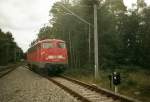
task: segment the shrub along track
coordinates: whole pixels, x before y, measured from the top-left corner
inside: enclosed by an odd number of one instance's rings
[[[63,76],[53,76],[53,77],[41,74],[40,75],[46,78],[64,90],[70,94],[83,102],[141,102],[137,100],[134,100],[134,99],[118,94],[117,94],[108,90],[101,88],[95,87],[97,86],[87,84],[83,82],[70,78]],[[28,69],[30,69],[29,67]]]

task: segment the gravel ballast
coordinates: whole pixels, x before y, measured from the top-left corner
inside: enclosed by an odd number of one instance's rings
[[[18,67],[17,69],[5,76],[0,79],[0,102],[79,102],[79,100],[77,100],[73,97],[57,86],[48,80],[44,78],[39,75],[34,73],[26,68],[22,67]]]

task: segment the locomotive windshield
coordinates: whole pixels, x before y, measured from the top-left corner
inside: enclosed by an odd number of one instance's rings
[[[66,48],[66,47],[65,43],[61,42],[62,43],[58,43],[58,47],[61,48]]]
[[[44,49],[53,48],[53,44],[49,42],[45,42],[47,43],[43,43],[42,45]]]

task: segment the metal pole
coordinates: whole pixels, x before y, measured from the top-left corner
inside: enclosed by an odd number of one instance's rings
[[[115,85],[115,93],[118,93],[118,86]]]
[[[69,33],[69,43],[70,47],[69,45],[70,49],[70,65],[72,69],[73,60],[72,53],[72,45],[71,41],[70,30]]]
[[[74,66],[73,67],[74,69],[76,65],[75,64],[75,50],[73,46],[72,47],[72,55],[73,59],[72,57],[73,63]],[[73,44],[72,43],[72,45],[73,45]]]
[[[79,69],[81,65],[80,66],[80,57],[78,61],[79,61]]]
[[[99,78],[98,77],[98,64],[99,66],[98,59],[98,36],[97,32],[98,34],[97,27],[97,6],[98,5],[94,4],[94,43],[95,47],[94,45],[95,59],[95,79]]]
[[[77,59],[76,53],[76,49],[74,47],[74,60],[75,68],[77,68],[77,62],[76,57]]]
[[[91,43],[90,45],[91,41],[91,36],[90,32],[91,34],[90,23],[89,26],[89,64],[91,68]]]

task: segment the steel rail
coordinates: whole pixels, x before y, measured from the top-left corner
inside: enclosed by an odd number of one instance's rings
[[[118,100],[117,99],[121,101],[122,102],[142,102],[138,100],[135,100],[135,99],[122,95],[118,94],[103,88],[98,87],[94,85],[90,85],[88,84],[75,79],[70,78],[65,76],[59,76],[74,83],[78,84],[87,88],[96,92],[100,94],[103,94],[107,96],[108,97],[112,97],[114,100]]]
[[[66,91],[70,94],[76,97],[79,97],[77,98],[83,102],[92,102],[86,98],[82,96],[76,92],[70,89],[62,84],[60,84],[60,83],[56,81],[51,78],[48,78],[48,80],[49,80],[60,87]]]
[[[22,64],[15,65],[17,64],[9,66],[4,69],[0,71],[1,73],[0,74],[0,78],[1,78],[13,71],[19,66]],[[5,73],[5,71],[6,71],[6,72]]]
[[[103,95],[109,98],[111,98],[115,101],[116,100],[117,102],[117,100],[121,102],[141,102],[141,101],[133,99],[134,98],[130,98],[126,96],[118,94],[103,88],[98,87],[94,85],[90,85],[88,84],[75,79],[70,78],[65,76],[58,76],[58,78],[60,78],[64,79],[73,83],[81,86],[88,89],[89,90],[97,93],[101,95]],[[83,96],[79,93],[74,91],[70,88],[64,85],[58,81],[54,79],[52,79],[54,78],[49,76],[43,75],[40,76],[44,77],[58,86],[70,94],[83,102],[94,102],[88,99],[84,96]],[[39,74],[38,72],[37,74]]]
[[[61,77],[46,77],[46,78],[55,84],[63,89],[71,95],[75,97],[78,97],[76,98],[83,102],[101,102],[99,101],[105,102],[109,102],[111,99],[111,102],[122,102],[122,101],[114,99],[111,97],[105,96],[107,95],[101,95],[103,94],[99,95],[96,91],[95,93],[95,90],[91,90],[91,89],[79,84],[75,82],[73,82],[65,78]],[[85,92],[89,91],[88,93],[84,94],[82,94],[81,90],[84,90],[85,88],[86,90]],[[68,84],[66,85],[65,81],[69,82],[71,84],[66,83]],[[80,86],[78,87],[80,87],[79,90],[74,87],[76,87]],[[70,86],[74,85],[73,86],[73,87]],[[98,94],[98,98],[97,96]]]
[[[12,69],[0,75],[0,79],[1,78],[8,74],[17,68],[12,68]]]

